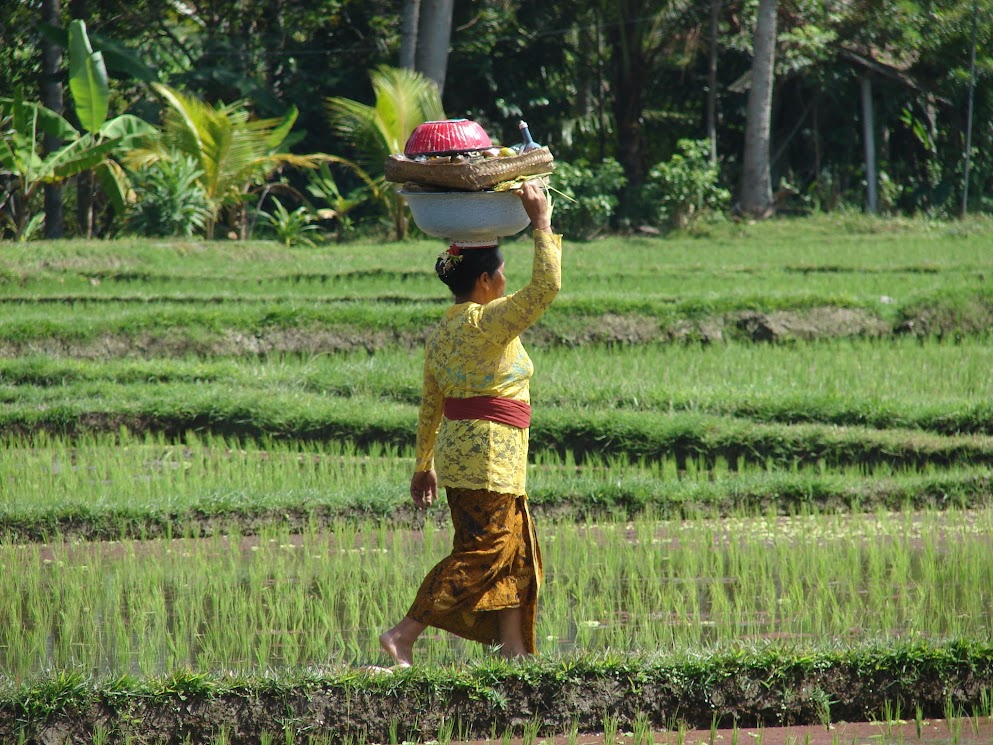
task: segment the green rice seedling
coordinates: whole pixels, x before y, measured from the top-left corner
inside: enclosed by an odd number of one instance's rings
[[[716,745],[718,737],[719,720],[719,716],[717,712],[713,712],[712,716],[709,731],[708,745]]]
[[[927,723],[924,718],[924,713],[923,708],[919,703],[915,707],[915,727],[916,735],[918,740],[922,739],[924,728]]]
[[[982,726],[982,717],[974,712],[967,717],[970,726],[971,732],[974,737],[978,737],[980,734]]]
[[[946,728],[955,743],[959,741],[961,734],[961,727],[963,714],[962,710],[950,697],[946,699],[944,706],[944,718]]]
[[[604,745],[618,745],[619,715],[609,713],[605,711],[602,718],[603,736]]]
[[[466,742],[474,738],[472,737],[473,732],[471,723],[460,718],[459,716],[456,731],[456,737],[459,742]]]
[[[566,745],[578,745],[579,737],[579,723],[577,718],[573,717],[570,722],[569,726],[563,736],[565,740]]]
[[[542,724],[541,720],[536,715],[524,723],[522,730],[522,745],[535,745],[537,739],[537,735],[541,728]]]
[[[825,728],[826,730],[830,730],[832,725],[831,708],[835,702],[830,697],[823,689],[818,688],[811,691],[810,696],[814,703],[817,712],[818,720]]]
[[[438,729],[437,738],[439,745],[450,745],[455,729],[455,721],[450,717],[442,716]],[[460,740],[462,739],[460,735]]]
[[[93,728],[91,736],[92,745],[107,745],[110,741],[110,733],[107,728],[97,723]]]
[[[650,716],[642,712],[638,712],[634,718],[632,734],[632,745],[654,745],[654,738]]]

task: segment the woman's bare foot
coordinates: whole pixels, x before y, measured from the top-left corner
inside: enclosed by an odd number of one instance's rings
[[[511,648],[501,644],[500,653],[505,659],[513,661],[516,660],[522,660],[529,656],[527,652],[522,646],[517,648]]]
[[[380,645],[394,661],[398,666],[405,667],[412,665],[413,661],[413,644],[427,626],[409,617],[405,617],[396,626],[379,636]]]
[[[391,657],[396,665],[406,667],[412,665],[413,659],[412,644],[404,644],[402,640],[395,637],[391,631],[381,634],[379,638],[380,645],[385,652]]]

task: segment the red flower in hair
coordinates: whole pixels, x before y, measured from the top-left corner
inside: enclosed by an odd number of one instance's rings
[[[461,248],[456,244],[452,243],[448,249],[447,253],[452,256],[460,256],[461,252]]]

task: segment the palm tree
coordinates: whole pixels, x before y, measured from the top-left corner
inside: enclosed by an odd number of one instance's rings
[[[156,82],[153,86],[166,103],[160,135],[153,146],[133,153],[128,162],[133,166],[143,166],[168,157],[170,152],[179,152],[193,157],[201,174],[199,181],[207,196],[210,213],[206,226],[207,238],[213,238],[215,226],[223,210],[230,208],[234,210],[241,237],[246,238],[247,222],[244,206],[245,195],[255,186],[265,183],[274,170],[285,164],[312,169],[321,158],[293,154],[279,151],[297,118],[297,109],[293,106],[282,118],[264,119],[251,119],[244,101],[213,107],[201,100]]]
[[[351,167],[370,188],[375,199],[383,204],[392,220],[396,239],[403,240],[407,233],[407,214],[405,204],[392,185],[385,181],[385,162],[390,154],[402,152],[407,139],[416,127],[423,122],[445,118],[437,86],[430,79],[412,70],[381,66],[369,74],[375,95],[375,104],[371,106],[346,98],[329,98],[327,102],[330,119],[334,128],[345,141],[352,145],[356,153],[354,161],[338,158],[330,158]]]
[[[777,0],[760,0],[754,42],[754,57],[752,67],[752,82],[747,104],[747,113],[740,208],[744,213],[761,218],[768,216],[772,209],[772,199],[770,165],[770,122],[775,63]]]

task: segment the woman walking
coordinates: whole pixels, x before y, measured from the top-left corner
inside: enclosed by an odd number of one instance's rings
[[[445,487],[454,529],[453,552],[431,570],[421,585],[409,612],[398,624],[380,636],[380,644],[398,666],[412,664],[414,643],[428,625],[486,644],[499,644],[504,657],[513,658],[535,653],[535,616],[538,593],[543,577],[541,556],[527,504],[525,485],[530,415],[529,381],[534,368],[518,336],[539,319],[557,295],[561,281],[561,236],[552,234],[550,205],[540,184],[528,180],[519,193],[533,229],[534,249],[532,276],[530,284],[505,298],[504,262],[498,247],[451,248],[436,261],[436,273],[454,294],[454,303],[426,341],[422,400],[418,420],[415,470],[410,485],[411,498],[424,509],[437,497],[439,485]]]

